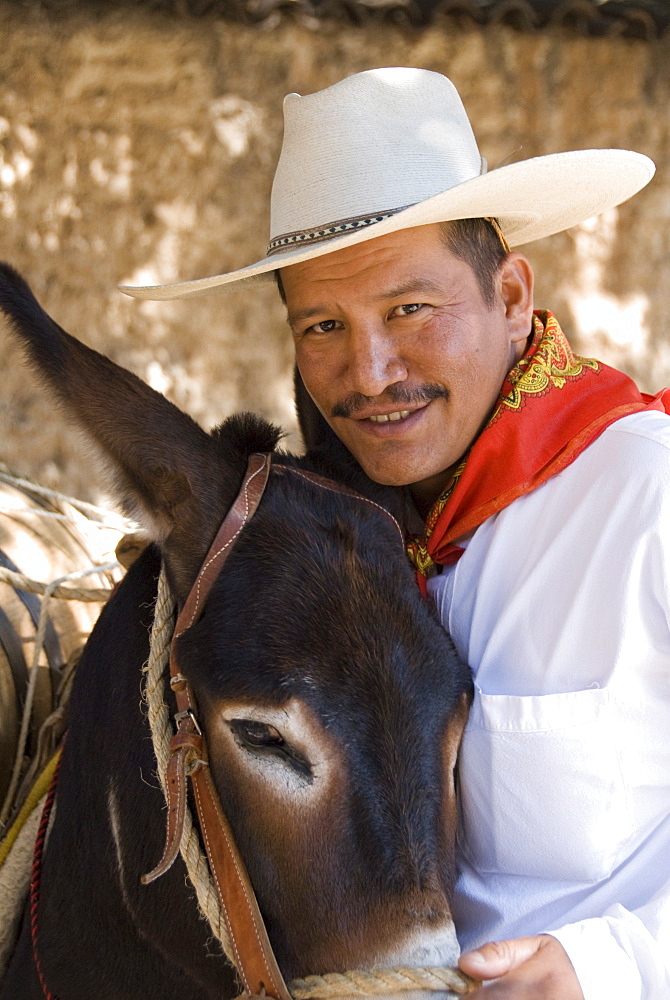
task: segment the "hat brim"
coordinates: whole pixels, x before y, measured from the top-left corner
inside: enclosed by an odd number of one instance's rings
[[[136,298],[155,300],[186,299],[217,291],[236,283],[271,279],[276,269],[286,267],[407,228],[465,218],[496,217],[510,247],[516,247],[565,230],[622,203],[643,188],[654,177],[655,165],[647,156],[633,151],[616,149],[598,149],[556,153],[513,163],[473,178],[362,229],[318,243],[280,252],[235,271],[195,280],[147,286],[119,285],[121,291]]]

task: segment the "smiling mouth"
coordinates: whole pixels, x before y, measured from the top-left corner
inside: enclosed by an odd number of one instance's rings
[[[411,417],[435,400],[449,400],[449,389],[435,383],[426,383],[413,388],[398,384],[392,384],[379,396],[367,396],[357,392],[352,393],[332,406],[331,415],[334,418],[352,419],[364,423],[370,422],[379,424],[403,421]],[[386,413],[370,413],[370,411],[379,410],[394,403],[400,407],[396,410]]]
[[[388,414],[371,415],[367,419],[375,423],[396,422],[407,418],[414,411],[408,410],[404,410],[400,411],[396,411]]]

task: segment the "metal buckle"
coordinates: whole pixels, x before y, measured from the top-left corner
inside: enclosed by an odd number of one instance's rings
[[[174,719],[177,729],[178,730],[182,721],[186,718],[190,718],[197,733],[201,736],[203,735],[194,711],[191,707],[174,715]]]

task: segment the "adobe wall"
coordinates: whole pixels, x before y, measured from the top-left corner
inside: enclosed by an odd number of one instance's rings
[[[138,303],[117,292],[116,284],[177,280],[228,270],[262,257],[267,238],[269,188],[281,138],[281,99],[287,91],[310,92],[358,70],[383,65],[412,65],[446,72],[459,88],[490,167],[508,159],[588,146],[625,146],[647,153],[658,162],[658,175],[647,191],[601,220],[526,248],[538,274],[537,304],[555,310],[578,348],[627,368],[646,389],[670,382],[670,340],[663,309],[670,296],[670,75],[670,39],[655,43],[576,37],[562,33],[527,35],[507,29],[471,30],[448,23],[416,34],[390,25],[356,29],[335,24],[310,27],[286,22],[260,28],[128,11],[103,15],[82,9],[52,17],[31,8],[2,4],[0,16],[0,211],[2,254],[28,277],[43,304],[65,328],[140,374],[208,427],[238,408],[252,408],[292,428],[291,349],[281,306],[272,287],[245,289],[183,303]],[[3,334],[0,338],[0,459],[19,471],[84,497],[99,499],[101,487],[78,437],[57,416]]]

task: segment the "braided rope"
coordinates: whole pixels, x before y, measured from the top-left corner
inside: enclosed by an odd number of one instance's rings
[[[337,997],[374,996],[420,989],[445,993],[451,991],[451,996],[465,996],[480,985],[456,969],[441,967],[396,967],[367,971],[357,970],[296,979],[287,985],[295,1000],[330,1000]],[[170,593],[164,569],[160,573],[151,639],[149,660],[143,669],[145,680],[143,697],[145,701],[161,786],[166,794],[166,775],[172,731],[168,710],[164,698],[164,676],[169,660],[170,645],[174,629],[174,601]],[[206,857],[203,852],[187,805],[180,850],[201,911],[231,964],[235,966],[232,947]]]
[[[325,1000],[345,996],[380,996],[418,989],[443,992],[450,991],[458,996],[464,996],[474,991],[480,984],[470,979],[457,969],[442,967],[412,967],[401,966],[370,971],[355,970],[343,974],[333,973],[293,980],[290,985],[291,994],[297,1000]]]
[[[166,776],[169,754],[169,746],[172,733],[169,713],[164,698],[164,676],[169,660],[170,645],[174,629],[174,614],[175,602],[170,593],[164,568],[159,579],[149,658],[143,670],[145,677],[143,697],[146,703],[154,751],[158,765],[158,775],[162,789],[167,800]],[[185,863],[189,879],[194,887],[199,908],[229,961],[234,965],[232,946],[206,856],[200,846],[198,834],[193,825],[191,814],[187,805],[180,851]]]

